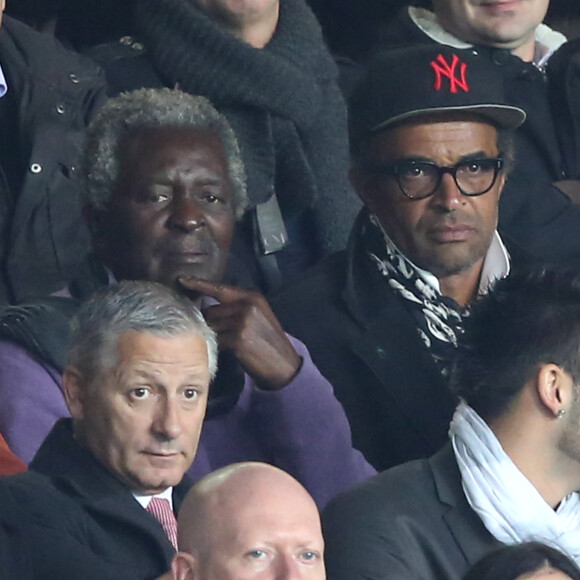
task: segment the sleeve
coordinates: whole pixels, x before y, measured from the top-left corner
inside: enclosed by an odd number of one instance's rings
[[[289,337],[294,347],[303,360],[302,368],[292,382],[279,391],[269,392],[258,389],[250,377],[246,376],[246,385],[251,387],[251,402],[249,410],[252,416],[252,424],[258,426],[261,439],[267,447],[274,464],[296,477],[310,492],[319,506],[323,506],[341,490],[376,473],[374,469],[357,450],[353,449],[349,423],[342,407],[334,395],[332,387],[313,363],[306,347],[295,338]]]
[[[13,452],[25,462],[29,463],[58,418],[70,416],[60,388],[60,375],[51,367],[45,367],[32,358],[23,348],[9,342],[0,342],[0,431]]]

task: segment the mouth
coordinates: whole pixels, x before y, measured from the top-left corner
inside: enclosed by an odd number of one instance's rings
[[[428,230],[428,237],[437,243],[454,243],[467,241],[468,239],[472,237],[475,232],[475,228],[466,224],[455,224],[451,225],[441,225],[433,227]]]
[[[177,264],[192,264],[203,263],[210,257],[211,253],[207,250],[182,250],[180,251],[173,251],[166,254],[165,258],[168,263]]]
[[[484,9],[495,12],[507,12],[511,11],[521,4],[523,0],[508,0],[488,1],[484,1],[480,3],[480,7]]]
[[[180,452],[176,451],[145,451],[142,453],[152,460],[158,462],[169,462],[174,460],[180,456]]]

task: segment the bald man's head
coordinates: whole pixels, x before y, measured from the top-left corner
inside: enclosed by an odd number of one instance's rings
[[[323,559],[324,546],[317,507],[307,491],[290,475],[274,467],[260,463],[240,463],[223,468],[207,476],[192,488],[180,510],[178,531],[180,553],[175,557],[172,568],[174,580],[267,580],[296,579],[325,580],[325,573]]]

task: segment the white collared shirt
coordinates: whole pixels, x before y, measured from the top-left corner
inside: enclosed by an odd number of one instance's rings
[[[136,500],[141,504],[144,509],[146,509],[153,498],[165,499],[169,501],[170,507],[173,511],[173,502],[172,497],[173,487],[169,487],[161,493],[153,495],[145,495],[133,494]]]

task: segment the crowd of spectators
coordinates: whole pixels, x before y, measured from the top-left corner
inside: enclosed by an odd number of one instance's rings
[[[0,579],[239,580],[511,580],[580,577],[580,9],[570,0],[27,0],[0,1]]]

